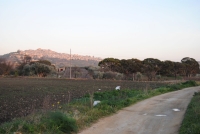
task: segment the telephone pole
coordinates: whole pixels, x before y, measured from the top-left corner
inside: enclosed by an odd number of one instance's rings
[[[71,47],[70,49],[70,80],[71,78]]]

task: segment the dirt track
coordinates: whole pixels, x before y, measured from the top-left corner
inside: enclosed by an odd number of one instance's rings
[[[117,114],[101,119],[96,123],[89,128],[81,132],[80,134],[178,134],[178,131],[182,121],[186,109],[195,91],[200,91],[200,86],[196,87],[188,88],[178,91],[168,93],[151,98],[140,102],[136,104],[119,111]]]

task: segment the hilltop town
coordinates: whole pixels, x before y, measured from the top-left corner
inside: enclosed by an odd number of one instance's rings
[[[25,55],[32,57],[32,61],[36,61],[40,59],[42,59],[49,60],[51,63],[56,65],[57,66],[68,66],[70,63],[69,64],[70,58],[70,54],[64,53],[60,53],[53,51],[49,49],[43,49],[39,48],[35,50],[23,50],[25,51],[20,50],[13,52],[0,56],[1,58],[5,58],[8,61],[12,62],[16,65],[20,63]],[[74,66],[97,66],[99,61],[102,59],[97,57],[91,56],[87,56],[89,55],[84,56],[76,54],[72,54],[71,56],[71,64]]]

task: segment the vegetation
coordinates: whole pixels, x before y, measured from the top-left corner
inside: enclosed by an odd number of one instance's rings
[[[130,59],[123,59],[121,60],[113,58],[106,58],[98,63],[99,67],[88,66],[90,67],[83,67],[87,70],[82,70],[81,68],[76,66],[71,69],[71,73],[73,74],[73,78],[78,78],[82,77],[82,74],[85,74],[85,78],[102,79],[128,80],[149,80],[147,81],[163,80],[160,78],[168,77],[172,78],[173,76],[176,79],[181,77],[185,77],[189,78],[193,76],[197,76],[199,72],[200,74],[199,63],[194,59],[189,57],[185,57],[179,62],[175,62],[167,60],[168,61],[161,61],[158,59],[151,58],[147,58],[142,61],[134,58]],[[20,75],[21,76],[31,76],[46,77],[47,75],[57,77],[63,77],[60,75],[65,75],[67,71],[58,73],[56,66],[52,65],[50,61],[43,59],[38,60],[40,61],[32,61],[32,57],[26,55],[21,58],[21,63],[13,71],[13,65],[9,62],[0,59],[0,75],[9,75],[11,74],[16,76]],[[64,64],[60,63],[64,68]],[[140,76],[137,74],[141,74]]]
[[[62,112],[58,111],[49,111],[51,112],[44,113],[40,113],[29,115],[29,116],[16,119],[11,122],[5,123],[0,127],[0,133],[5,133],[17,132],[29,134],[30,133],[41,133],[56,134],[66,133],[68,134],[72,132],[76,132],[77,131],[77,127],[76,120],[69,116],[68,116]]]
[[[51,66],[51,62],[50,62],[46,60],[41,60],[33,62],[30,60],[33,59],[29,56],[25,56],[22,63],[18,66],[16,71],[18,72],[18,75],[27,76],[32,76],[45,77],[49,74],[55,74],[56,72],[55,67],[53,66]]]
[[[0,58],[0,75],[6,75],[10,74],[11,71],[13,71],[13,64],[12,63],[7,61],[4,59]]]
[[[185,116],[180,129],[179,132],[179,134],[199,134],[200,132],[200,92],[195,92],[194,96],[191,101],[186,111]]]
[[[161,76],[175,77],[176,80],[177,78],[177,76],[181,76],[188,77],[194,76],[199,73],[200,73],[199,65],[197,61],[195,59],[187,57],[184,58],[180,61],[182,62],[175,62],[167,60],[168,61],[161,61],[157,59],[151,58],[143,59],[145,60],[141,61],[137,59],[127,59],[129,60],[122,59],[122,60],[111,58],[107,58],[99,62],[99,65],[104,72],[111,71],[121,73],[125,75],[126,77],[126,79],[131,79],[130,78],[134,80],[136,79],[136,73],[139,72],[140,72],[146,75],[149,81],[156,80],[156,76],[158,75]]]
[[[101,68],[99,67],[93,67],[89,66],[91,67],[85,67],[86,71],[87,70],[89,75],[92,76],[93,79],[103,79],[118,80],[124,80],[124,75],[121,73],[110,71],[103,72]]]
[[[12,75],[19,76],[17,75],[26,76],[35,76],[44,77],[51,73],[52,74],[54,73],[55,75],[55,66],[52,66],[50,62],[46,60],[32,61],[32,57],[26,55],[24,56],[23,57],[21,63],[18,65],[17,66],[10,62],[4,59],[0,58],[0,75]]]
[[[188,82],[176,84],[177,85],[170,85],[152,90],[147,87],[142,90],[120,90],[116,91],[116,90],[101,92],[98,89],[95,93],[94,90],[90,90],[88,94],[83,97],[74,100],[67,104],[60,105],[60,102],[54,103],[54,107],[57,108],[52,111],[47,111],[43,109],[38,112],[34,112],[26,117],[16,119],[11,122],[3,123],[0,127],[0,133],[9,133],[13,132],[32,133],[67,133],[76,132],[88,126],[92,123],[96,121],[100,118],[111,114],[122,108],[130,105],[134,103],[153,96],[172,91],[175,91],[187,87],[196,85],[195,81],[188,81]],[[93,100],[98,100],[102,102],[96,106],[92,105]],[[48,105],[47,104],[44,100],[44,105]],[[48,98],[45,99],[48,101]]]

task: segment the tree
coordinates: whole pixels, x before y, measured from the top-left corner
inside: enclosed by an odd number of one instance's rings
[[[141,72],[141,69],[143,66],[142,62],[140,60],[132,58],[133,59],[130,59],[128,60],[130,64],[130,71],[133,75],[133,80],[137,79],[136,78],[136,74],[137,72]]]
[[[149,81],[150,79],[150,81],[154,79],[155,79],[155,77],[158,71],[161,70],[162,64],[162,62],[160,60],[152,58],[146,58],[148,59],[144,59],[143,62],[143,69],[142,69],[144,73],[145,73],[148,78]]]
[[[74,74],[74,78],[77,78],[80,74],[81,76],[81,71],[80,67],[74,66],[76,67],[72,67],[72,73]]]
[[[23,61],[23,62],[27,64],[28,63],[30,63],[32,59],[32,57],[28,55],[25,55]]]
[[[25,65],[27,64],[23,62],[21,63],[16,67],[19,75],[25,75],[23,70]]]
[[[31,69],[35,75],[37,75],[39,77],[45,77],[49,74],[54,70],[52,66],[51,68],[51,66],[36,62],[35,63],[31,65]]]
[[[192,75],[196,75],[199,71],[199,64],[195,59],[188,57],[186,57],[181,60],[181,61],[185,66],[185,73],[186,77],[191,77]]]
[[[31,66],[28,64],[27,64],[23,66],[23,70],[22,71],[23,75],[28,76],[33,74],[32,71]]]
[[[40,63],[51,66],[51,62],[47,60],[40,60],[36,62]]]
[[[32,64],[31,59],[32,61],[32,57],[31,57],[28,55],[24,55],[24,56],[20,64],[16,67],[18,71],[19,76],[20,75],[27,75],[28,72],[27,71],[28,68],[26,67],[25,66],[25,65],[30,64]],[[25,67],[26,68],[26,72],[25,69]],[[25,73],[26,73],[27,74],[25,74]]]
[[[30,62],[30,57],[28,58],[23,58],[26,60],[22,60],[24,61],[17,67],[19,74],[19,75],[23,75],[24,77],[24,75],[28,76],[37,75],[39,77],[44,77],[51,73],[55,72],[55,68],[53,66],[52,67],[50,62],[46,60],[42,60],[35,62]]]
[[[170,76],[174,76],[175,78],[176,79],[177,79],[177,75],[179,75],[184,74],[184,70],[185,66],[181,63],[179,62],[175,62],[167,60],[168,61],[161,62],[163,63],[162,66],[162,70],[160,70],[162,76],[163,75]]]
[[[173,76],[174,72],[173,74],[174,66],[174,62],[169,60],[165,60],[167,61],[163,61],[162,64],[162,70],[160,70],[160,74],[162,75],[169,76]]]
[[[13,69],[13,64],[10,62],[9,62],[2,58],[0,58],[0,75],[6,75],[10,74],[10,73]]]
[[[100,61],[98,65],[104,70],[102,71],[110,71],[119,72],[120,70],[120,60],[118,59],[111,58],[107,58],[105,59],[101,61]]]
[[[122,73],[126,75],[126,77],[130,77],[130,74],[133,79],[134,81],[136,78],[136,72],[140,72],[141,71],[142,63],[140,60],[136,59],[127,59],[129,60],[122,59],[118,65],[118,70],[116,70],[120,73]]]
[[[131,61],[129,60],[122,59],[121,61],[120,59],[120,63],[121,67],[120,72],[126,75],[127,78],[130,73],[131,75]]]

